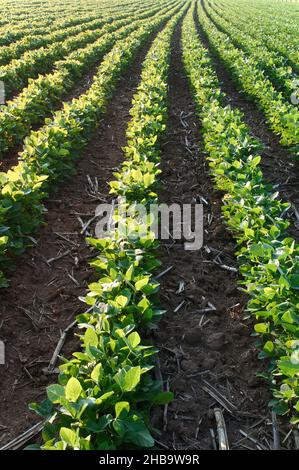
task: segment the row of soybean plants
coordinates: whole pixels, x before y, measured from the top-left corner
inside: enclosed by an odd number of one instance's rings
[[[35,31],[35,27],[39,24],[41,28],[46,27],[52,23],[57,21],[58,14],[52,10],[51,14],[42,10],[41,5],[36,9],[36,5],[31,5],[31,9],[30,13],[25,13],[24,4],[18,3],[17,10],[14,15],[11,8],[11,4],[8,8],[7,2],[5,2],[5,7],[1,1],[0,3],[1,13],[2,13],[0,23],[0,31],[2,35],[0,43],[1,45],[10,43],[24,36],[23,31],[30,33],[30,25]],[[66,9],[62,12],[61,10],[59,13],[60,20],[62,21],[68,16],[77,14],[76,10],[72,9],[72,12]],[[88,9],[86,9],[86,14],[88,13]],[[29,20],[31,24],[27,24]]]
[[[283,58],[285,66],[289,66],[298,72],[298,50],[296,40],[298,26],[294,31],[291,27],[288,31],[288,36],[281,37],[282,33],[281,28],[282,25],[276,26],[273,19],[269,25],[262,19],[255,18],[250,11],[246,14],[243,10],[241,12],[237,10],[237,5],[219,5],[218,1],[206,2],[214,12],[218,14],[236,28],[237,28],[247,35],[249,41],[258,41],[262,43],[265,50],[279,55]]]
[[[45,47],[41,47],[37,49],[31,49],[26,47],[25,51],[19,58],[13,59],[7,64],[0,66],[0,79],[4,82],[6,97],[9,98],[22,89],[28,83],[28,79],[37,77],[39,73],[46,73],[51,70],[55,62],[74,50],[99,37],[98,29],[105,25],[106,20],[101,18],[92,22],[90,29],[80,26],[69,29],[61,33],[60,41],[54,42]],[[5,54],[10,52],[4,50],[2,53],[3,60],[6,62]],[[112,22],[113,18],[109,20]]]
[[[157,243],[146,219],[140,220],[136,204],[147,205],[158,199],[155,190],[160,155],[159,142],[166,126],[167,110],[167,80],[170,58],[170,45],[174,27],[184,10],[180,10],[170,21],[154,41],[144,61],[140,84],[134,97],[131,112],[132,119],[127,130],[128,143],[124,150],[125,160],[115,180],[110,183],[112,193],[123,198],[113,216],[118,227],[115,233],[102,239],[89,239],[89,243],[100,253],[92,263],[99,280],[91,284],[86,299],[89,312],[78,316],[78,326],[84,332],[80,335],[82,350],[73,354],[73,358],[61,365],[58,383],[47,387],[48,399],[38,405],[34,403],[31,407],[47,420],[43,432],[43,450],[83,449],[88,450],[152,447],[154,442],[148,413],[153,405],[167,403],[172,397],[171,393],[161,391],[161,384],[152,378],[156,349],[149,344],[142,343],[139,332],[152,325],[162,313],[156,304],[156,295],[159,285],[153,277],[153,272],[159,265],[157,258]],[[131,209],[127,218],[122,215],[129,205]]]
[[[243,51],[235,47],[227,35],[218,30],[208,18],[200,2],[198,5],[198,18],[201,26],[207,37],[211,47],[219,57],[238,85],[244,92],[249,97],[256,103],[263,112],[271,128],[280,138],[280,144],[294,148],[294,151],[298,151],[299,143],[299,128],[298,124],[299,116],[299,112],[297,107],[286,101],[281,93],[275,89],[271,82],[266,76],[263,70],[258,65],[253,57],[247,57]]]
[[[264,19],[264,14],[262,18],[254,17],[251,10],[245,13],[243,9],[239,10],[239,5],[235,2],[230,10],[226,6],[226,4],[222,5],[221,11],[225,17],[230,16],[230,11],[233,10],[238,14],[239,22],[240,26],[253,37],[263,38],[264,44],[270,50],[279,52],[286,59],[286,64],[291,66],[298,71],[298,49],[296,45],[296,32],[297,30],[295,26],[296,22],[294,22],[294,27],[290,29],[290,26],[287,27],[288,31],[283,31],[283,24],[286,24],[283,14],[280,14],[282,21],[275,22],[274,18],[272,17],[271,21],[266,22]],[[248,28],[249,24],[254,24],[254,28]],[[217,8],[219,4],[218,0],[217,1]],[[235,16],[233,12],[231,16]]]
[[[159,15],[145,21],[141,20],[139,28],[117,42],[109,53],[105,55],[89,89],[78,98],[74,99],[69,103],[65,103],[62,109],[54,113],[53,118],[47,120],[46,124],[37,131],[32,132],[25,140],[23,151],[20,154],[20,162],[6,173],[0,173],[0,270],[10,264],[11,255],[16,255],[22,252],[30,242],[30,236],[42,222],[44,211],[43,201],[52,186],[73,173],[74,161],[79,155],[90,138],[108,104],[117,83],[123,72],[132,62],[137,52],[155,30],[173,15],[175,11],[165,11],[161,8]],[[7,283],[2,273],[0,285],[4,287]],[[132,27],[128,25],[128,32]]]
[[[76,24],[76,18],[80,18],[83,15],[96,17],[98,12],[106,9],[104,8],[118,9],[121,4],[118,0],[107,2],[87,2],[81,3],[77,1],[63,2],[58,2],[54,5],[47,1],[37,4],[32,0],[26,5],[23,3],[17,2],[14,9],[11,3],[8,6],[7,2],[0,2],[1,14],[0,27],[4,37],[1,37],[0,44],[7,44],[22,37],[22,32],[26,31],[30,33],[31,26],[34,30],[36,26],[45,27],[53,23],[53,26],[61,21],[65,22],[66,26],[69,24]],[[77,24],[81,22],[79,20]]]
[[[162,7],[157,5],[153,7],[135,15],[129,16],[122,20],[111,21],[92,35],[98,39],[87,46],[73,51],[62,60],[55,63],[55,72],[41,76],[30,82],[29,86],[22,91],[15,99],[7,103],[0,114],[0,156],[4,154],[7,150],[23,140],[33,125],[40,123],[42,119],[48,115],[70,90],[74,87],[78,80],[93,66],[100,61],[103,55],[113,46],[115,42],[140,26],[140,20],[146,20],[160,12]],[[178,0],[172,1],[164,4],[163,8],[173,9],[178,4]],[[90,41],[90,34],[83,38]]]
[[[24,52],[42,47],[48,46],[88,30],[93,30],[98,28],[107,21],[109,22],[109,16],[120,16],[121,13],[123,17],[129,14],[136,12],[141,9],[139,3],[139,9],[137,2],[132,2],[129,7],[113,12],[113,9],[106,9],[104,12],[87,16],[84,14],[72,20],[60,20],[47,26],[42,28],[39,24],[34,28],[30,28],[30,31],[25,31],[24,38],[18,41],[13,41],[13,44],[0,46],[0,64],[4,65],[13,59],[19,58]],[[153,5],[153,2],[147,2],[149,7]],[[142,9],[144,9],[148,6],[143,4]],[[5,41],[3,37],[1,41]]]
[[[36,35],[47,34],[51,31],[58,30],[59,27],[66,28],[84,23],[86,21],[92,21],[100,16],[86,7],[83,11],[79,11],[75,8],[68,10],[55,10],[57,11],[52,10],[50,14],[42,11],[40,4],[38,8],[32,6],[31,10],[25,18],[21,19],[20,12],[16,18],[12,17],[9,19],[2,19],[0,23],[0,31],[1,35],[0,42],[0,46],[4,46],[20,40],[27,35]],[[24,7],[19,4],[19,9]],[[35,14],[39,12],[39,16]]]
[[[219,10],[219,12],[228,14],[230,10],[235,12],[240,15],[240,21],[243,25],[250,18],[257,23],[258,30],[262,31],[265,27],[265,33],[270,35],[270,27],[273,26],[273,32],[278,35],[279,40],[279,34],[286,34],[294,39],[297,29],[296,6],[292,5],[292,11],[286,12],[284,4],[279,7],[279,14],[272,13],[268,16],[266,9],[263,7],[256,9],[252,3],[253,2],[243,2],[242,5],[234,0],[230,1],[224,0],[208,0],[211,6],[213,6]]]
[[[255,332],[260,338],[262,351],[260,357],[269,359],[269,373],[268,378],[275,397],[271,404],[277,412],[290,414],[292,423],[296,425],[299,421],[299,247],[292,238],[286,237],[285,233],[288,223],[282,217],[288,205],[281,202],[271,186],[265,182],[259,165],[261,158],[258,154],[261,145],[250,136],[249,130],[242,120],[242,114],[228,106],[222,106],[223,95],[208,52],[202,45],[197,34],[192,14],[188,14],[183,26],[183,58],[186,71],[189,78],[199,117],[201,121],[205,148],[208,156],[210,170],[217,188],[225,192],[222,209],[226,224],[235,237],[238,249],[237,254],[242,276],[241,284],[249,297],[248,310],[258,321],[255,325]]]
[[[286,66],[284,57],[279,53],[273,51],[269,51],[265,46],[263,40],[257,40],[249,35],[244,29],[240,30],[240,26],[234,26],[232,19],[234,16],[233,12],[229,15],[229,20],[224,19],[218,12],[213,12],[205,3],[206,12],[218,29],[228,35],[234,46],[244,51],[246,55],[253,58],[260,69],[264,71],[266,76],[271,80],[275,88],[279,91],[281,91],[285,99],[289,102],[294,89],[294,81],[297,77],[291,67]],[[249,26],[254,30],[254,23]]]
[[[263,37],[267,46],[271,49],[279,51],[287,58],[293,62],[295,58],[294,53],[298,58],[298,53],[296,39],[298,27],[298,18],[295,17],[295,5],[293,5],[292,12],[291,14],[285,12],[285,5],[282,5],[280,9],[279,17],[275,17],[275,15],[267,16],[264,8],[261,8],[259,12],[255,12],[252,7],[252,3],[243,3],[242,7],[238,2],[231,2],[215,0],[210,0],[214,6],[226,16],[229,16],[230,12],[238,14],[240,26],[247,28],[249,24],[255,24],[255,29],[251,30],[251,34],[259,39]]]
[[[43,27],[39,24],[32,28],[32,27],[19,32],[21,38],[19,39],[9,36],[9,40],[4,34],[1,39],[0,56],[0,64],[4,65],[13,59],[19,58],[24,52],[48,45],[56,41],[57,42],[62,40],[69,35],[76,34],[86,29],[96,21],[102,20],[102,15],[91,15],[88,17],[85,15],[70,24],[65,20],[53,23]]]
[[[37,5],[30,1],[28,4],[28,11],[26,11],[24,3],[20,5],[19,1],[16,6],[17,10],[13,15],[11,5],[5,9],[2,6],[2,18],[0,22],[1,32],[8,28],[12,25],[14,29],[11,32],[12,36],[23,30],[30,32],[30,26],[35,34],[35,27],[39,24],[40,28],[46,28],[52,24],[53,30],[60,24],[66,27],[82,23],[85,21],[98,18],[100,14],[105,14],[105,10],[109,10],[112,13],[118,12],[120,8],[138,4],[137,0],[131,0],[124,3],[118,0],[114,0],[97,2],[80,2],[73,0],[69,2],[56,2],[55,6],[46,1]],[[4,14],[9,12],[9,16]]]
[[[22,55],[19,59],[14,59],[8,64],[0,67],[0,79],[4,82],[6,98],[9,98],[15,94],[27,85],[29,78],[35,78],[40,74],[44,74],[51,71],[56,62],[75,50],[83,47],[87,44],[97,39],[101,36],[101,28],[111,23],[115,20],[120,20],[128,17],[128,13],[121,12],[113,17],[105,17],[94,21],[87,25],[72,28],[61,33],[61,40],[52,42],[46,47],[41,47],[38,49],[29,50]]]
[[[296,19],[298,19],[298,14],[297,10],[296,5],[288,5],[291,7],[288,9],[286,4],[282,4],[278,5],[276,9],[269,9],[265,3],[262,5],[258,5],[255,1],[254,4],[248,0],[241,3],[234,0],[216,0],[216,2],[220,2],[226,6],[226,5],[230,8],[235,7],[237,11],[244,11],[244,17],[249,15],[260,24],[264,18],[266,26],[270,26],[273,22],[274,27],[279,29],[280,31],[288,33],[292,32],[296,32]]]

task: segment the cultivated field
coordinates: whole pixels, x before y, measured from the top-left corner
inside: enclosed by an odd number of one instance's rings
[[[1,450],[30,448],[48,450],[100,450],[152,448],[165,450],[238,449],[266,450],[299,448],[299,64],[298,40],[299,2],[278,0],[81,0],[0,1],[0,436]],[[184,220],[162,225],[165,236],[156,237],[152,224],[162,219],[158,214],[140,218],[141,208],[183,206],[201,209],[193,223],[201,229],[201,247],[191,248]],[[106,214],[105,236],[99,236],[99,220]]]

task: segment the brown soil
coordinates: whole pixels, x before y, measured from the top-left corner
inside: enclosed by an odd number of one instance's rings
[[[257,358],[257,350],[251,337],[252,323],[243,317],[247,298],[238,288],[238,277],[236,273],[220,268],[213,261],[219,253],[222,263],[231,267],[236,267],[236,260],[234,256],[235,246],[230,234],[226,231],[221,219],[221,193],[214,190],[200,143],[201,139],[194,107],[180,57],[179,31],[177,31],[173,45],[170,73],[170,103],[167,141],[163,149],[162,179],[160,201],[168,204],[178,202],[188,203],[202,200],[204,205],[204,247],[198,251],[185,251],[181,243],[167,242],[162,248],[160,257],[163,263],[162,271],[172,265],[172,270],[161,278],[161,304],[167,311],[160,323],[154,343],[160,348],[160,365],[165,388],[169,387],[175,394],[175,399],[164,411],[160,409],[155,412],[153,422],[156,428],[164,430],[158,439],[163,447],[174,449],[213,449],[211,429],[217,434],[213,409],[221,405],[205,391],[206,381],[233,404],[231,413],[224,411],[230,446],[237,449],[258,447],[240,434],[239,428],[248,433],[268,449],[271,444],[271,437],[266,428],[266,423],[269,418],[267,403],[270,397],[267,384],[256,377],[256,372],[262,370],[263,365]],[[208,302],[215,306],[215,311],[204,313],[200,312],[209,306]],[[184,283],[184,292],[177,293],[180,281]],[[179,310],[175,311],[182,301],[186,301]]]
[[[46,225],[36,235],[37,245],[18,260],[18,268],[11,279],[11,286],[0,293],[1,298],[0,317],[0,338],[6,342],[6,367],[0,366],[1,387],[0,392],[0,444],[2,445],[18,435],[40,419],[28,409],[28,403],[41,400],[45,395],[45,385],[54,381],[53,376],[45,375],[43,369],[48,365],[60,336],[60,332],[73,321],[75,315],[85,310],[83,304],[77,297],[84,295],[87,285],[92,277],[92,270],[88,268],[88,261],[91,256],[91,251],[84,241],[88,232],[93,233],[93,223],[84,234],[80,234],[82,227],[78,217],[85,223],[93,217],[98,204],[108,199],[108,182],[113,178],[112,173],[122,160],[122,146],[126,144],[125,135],[133,95],[139,79],[142,63],[150,44],[146,45],[137,56],[134,64],[121,80],[102,123],[84,153],[84,157],[77,163],[77,174],[60,189],[46,205],[48,212],[46,216]],[[78,348],[78,342],[71,331],[63,350],[63,355],[69,356]],[[91,196],[91,188],[87,179],[88,175],[92,181],[98,181],[98,192]],[[48,264],[47,260],[64,254],[68,254]]]
[[[216,72],[220,82],[222,91],[226,94],[225,104],[229,104],[232,108],[239,108],[244,114],[243,118],[244,122],[248,125],[251,135],[263,144],[261,167],[266,181],[274,185],[275,190],[279,191],[280,198],[285,201],[289,201],[297,210],[290,209],[287,215],[290,221],[291,225],[288,232],[299,242],[299,166],[290,149],[283,147],[280,143],[279,137],[271,131],[261,110],[259,110],[255,103],[249,100],[231,77],[230,73],[225,67],[217,55],[216,51],[211,47],[205,34],[197,21],[199,35],[204,45],[209,51],[213,59]],[[298,213],[296,217],[296,210]]]

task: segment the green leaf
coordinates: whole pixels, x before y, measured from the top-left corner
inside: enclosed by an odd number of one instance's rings
[[[138,333],[136,332],[132,332],[128,337],[127,339],[133,349],[137,347],[140,343],[141,339]]]
[[[284,374],[289,377],[295,377],[297,374],[299,377],[299,362],[298,364],[294,364],[290,361],[286,360],[279,360],[278,363],[279,368],[282,372]]]
[[[139,291],[145,286],[149,283],[149,277],[147,277],[149,276],[145,277],[139,280],[135,283],[135,288],[138,292]]]
[[[254,166],[260,165],[259,164],[261,160],[261,156],[257,156],[255,157],[251,160],[251,164]]]
[[[142,309],[142,313],[143,312],[150,306],[150,301],[145,297],[141,298],[143,299],[136,305]]]
[[[141,420],[137,420],[139,421],[134,421],[126,422],[126,427],[127,427],[125,435],[125,439],[127,442],[131,442],[138,446],[142,448],[148,448],[153,446],[155,442],[150,433],[148,429]]]
[[[133,276],[134,270],[134,266],[132,263],[129,268],[125,274],[125,279],[129,281],[131,281]]]
[[[50,440],[55,438],[56,432],[56,426],[49,422],[46,422],[42,431],[42,435],[44,442],[46,442]]]
[[[120,295],[115,298],[115,302],[122,308],[126,307],[129,302],[129,297],[122,295]]]
[[[3,236],[1,237],[0,238],[0,246],[5,245],[6,245],[9,239],[8,236]]]
[[[91,378],[94,382],[98,383],[101,376],[102,370],[102,365],[103,364],[99,363],[94,368],[91,374]]]
[[[140,381],[141,371],[140,365],[136,367],[134,367],[130,368],[127,372],[125,369],[120,370],[114,377],[115,380],[123,391],[130,391],[134,390]]]
[[[51,401],[49,400],[44,400],[39,404],[35,403],[31,403],[29,406],[29,409],[36,412],[36,413],[42,417],[46,417],[45,418],[51,415],[53,409],[53,405]]]
[[[268,324],[266,323],[259,323],[254,326],[254,330],[258,333],[262,333],[263,334],[268,333],[269,329]]]
[[[65,389],[65,395],[66,399],[72,402],[76,402],[80,395],[82,391],[82,387],[79,381],[79,380],[74,377],[71,377],[68,382]]]
[[[86,348],[87,346],[91,347],[92,346],[97,347],[98,345],[98,337],[94,329],[90,327],[91,328],[87,328],[87,329],[84,336],[84,341]]]
[[[264,346],[263,349],[265,353],[270,354],[272,353],[274,349],[274,345],[272,341],[267,341]]]
[[[61,398],[64,398],[65,394],[65,390],[63,386],[56,384],[55,384],[47,387],[47,395],[49,400],[53,403],[60,403]]]
[[[105,415],[96,421],[90,420],[88,420],[86,424],[86,428],[90,431],[97,433],[99,432],[103,432],[106,428],[113,420],[112,416],[110,415]]]
[[[280,415],[286,414],[289,410],[288,404],[281,400],[271,400],[269,403],[269,404],[275,413],[279,414]]]
[[[130,406],[129,402],[122,401],[124,402],[119,402],[115,404],[115,409],[116,417],[123,417],[128,414],[130,410]]]
[[[291,324],[295,323],[299,324],[299,315],[297,315],[293,312],[288,310],[283,314],[281,318],[283,322],[289,323]]]
[[[145,187],[147,187],[151,186],[154,182],[155,178],[154,174],[148,173],[147,172],[144,176],[144,183]]]
[[[295,416],[290,419],[290,424],[296,426],[299,422],[299,416]]]
[[[106,400],[111,396],[114,395],[114,391],[109,391],[111,392],[107,392],[102,395],[98,398],[96,399],[95,403],[98,405],[105,401]]]
[[[77,440],[77,436],[75,432],[72,430],[68,428],[62,427],[60,430],[60,435],[61,439],[65,442],[70,446],[74,448],[76,445]]]
[[[123,439],[126,433],[125,423],[124,421],[119,419],[115,419],[113,423],[113,427],[115,431],[121,439]]]

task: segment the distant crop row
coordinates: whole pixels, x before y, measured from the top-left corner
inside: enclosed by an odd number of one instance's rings
[[[298,28],[298,20],[291,20],[292,28],[284,13],[284,7],[281,8],[280,16],[279,20],[275,20],[272,16],[270,20],[264,17],[264,11],[255,17],[250,7],[248,11],[244,11],[244,7],[240,10],[237,1],[231,5],[226,3],[219,8],[219,0],[214,0],[206,3],[212,7],[210,8],[214,11],[227,21],[228,21],[241,31],[247,34],[248,39],[258,40],[267,49],[281,55],[284,61],[286,66],[292,67],[297,74],[299,70],[298,61],[297,32]],[[287,18],[290,19],[290,14]]]
[[[209,16],[215,24],[220,30],[228,35],[234,45],[235,46],[241,49],[250,57],[254,58],[257,64],[265,73],[272,82],[277,90],[282,92],[287,102],[290,102],[291,95],[294,90],[294,81],[297,77],[296,73],[291,67],[286,64],[286,60],[279,52],[270,50],[266,47],[263,38],[259,39],[250,36],[248,27],[245,32],[244,29],[240,29],[240,25],[236,26],[236,19],[232,11],[228,21],[226,19],[206,6],[206,10]],[[235,19],[234,23],[231,22]]]
[[[10,38],[14,40],[18,39],[23,29],[30,33],[30,26],[34,27],[39,25],[41,28],[51,24],[55,27],[55,23],[62,21],[66,24],[71,24],[84,15],[87,17],[93,15],[97,18],[99,13],[104,15],[108,10],[112,14],[116,12],[121,8],[125,8],[131,5],[136,7],[141,4],[137,1],[120,2],[119,0],[103,1],[99,2],[95,0],[85,1],[71,0],[62,2],[47,0],[44,2],[39,2],[38,5],[30,1],[26,4],[23,2],[16,1],[14,5],[11,1],[8,6],[6,1],[0,3],[1,13],[0,30],[3,35],[3,39],[5,40]],[[154,4],[149,0],[149,3]]]
[[[219,57],[224,65],[230,72],[236,82],[246,95],[256,102],[258,106],[263,112],[271,128],[280,138],[281,143],[286,146],[294,147],[297,152],[299,148],[299,111],[297,107],[286,101],[282,94],[276,90],[263,69],[253,56],[247,56],[242,50],[235,47],[229,37],[217,29],[207,16],[201,5],[198,9],[198,15],[200,24],[205,33],[212,48]]]
[[[275,13],[266,10],[265,2],[261,8],[249,1],[243,1],[242,5],[238,2],[234,0],[230,1],[224,0],[209,0],[209,4],[222,15],[229,19],[238,16],[239,20],[239,25],[244,31],[248,31],[250,35],[259,39],[264,38],[265,44],[274,50],[279,51],[292,61],[294,52],[298,54],[296,39],[298,28],[298,12],[296,18],[296,12],[293,7],[291,11],[287,11],[287,7],[286,3],[282,4],[277,8]]]

